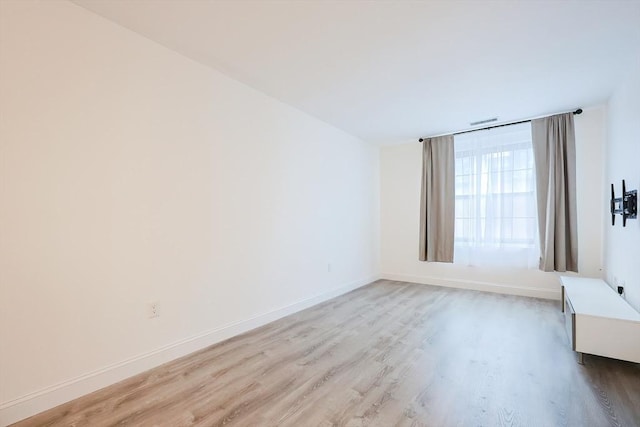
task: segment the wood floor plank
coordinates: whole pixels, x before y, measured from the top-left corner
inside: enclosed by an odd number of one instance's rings
[[[588,355],[583,366],[576,363],[576,356],[569,347],[558,302],[389,281],[383,280],[169,363],[23,421],[15,426],[104,426],[121,425],[152,426],[430,426],[640,426],[640,365]]]

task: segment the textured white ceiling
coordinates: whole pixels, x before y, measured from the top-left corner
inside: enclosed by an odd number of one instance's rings
[[[468,128],[470,122],[494,117],[503,122],[604,103],[633,61],[640,61],[640,1],[345,1],[222,1],[200,0],[74,0],[77,4],[266,93],[365,140],[377,143],[397,142]]]

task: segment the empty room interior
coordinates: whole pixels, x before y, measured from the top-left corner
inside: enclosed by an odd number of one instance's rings
[[[640,0],[452,1],[0,0],[0,426],[625,426],[640,426],[640,232],[637,191],[640,187]]]

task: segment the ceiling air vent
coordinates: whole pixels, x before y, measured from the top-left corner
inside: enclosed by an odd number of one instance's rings
[[[484,124],[495,122],[497,121],[497,117],[494,117],[494,118],[482,120],[470,123],[470,126],[474,126]]]

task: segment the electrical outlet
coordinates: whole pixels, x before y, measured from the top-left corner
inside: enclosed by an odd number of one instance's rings
[[[150,318],[150,319],[159,317],[159,307],[158,302],[150,302],[148,305],[147,310],[148,318]]]

